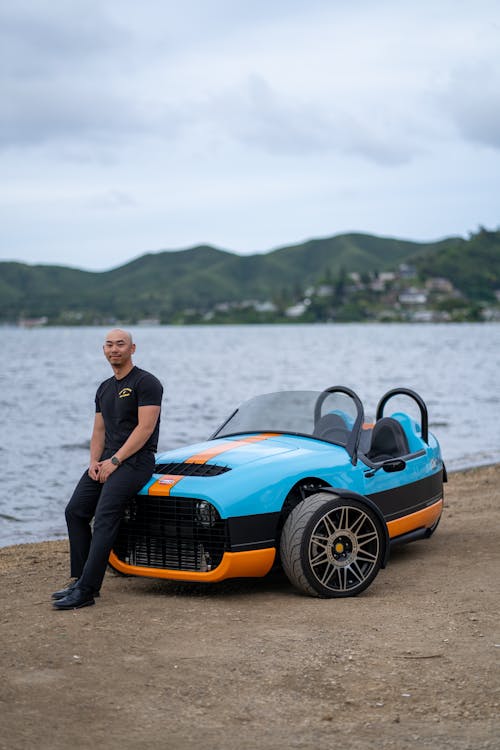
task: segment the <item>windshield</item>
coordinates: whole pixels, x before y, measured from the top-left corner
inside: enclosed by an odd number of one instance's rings
[[[362,406],[355,394],[348,393],[330,389],[326,391],[288,391],[271,393],[258,396],[244,402],[213,436],[213,438],[252,432],[274,432],[304,435],[346,446],[353,442],[353,434],[359,431],[362,420]]]

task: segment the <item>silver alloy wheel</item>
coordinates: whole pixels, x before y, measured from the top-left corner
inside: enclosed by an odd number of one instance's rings
[[[380,547],[379,532],[373,518],[362,509],[352,505],[341,505],[327,511],[316,524],[310,536],[308,546],[308,559],[310,570],[321,586],[333,591],[344,592],[360,588],[370,577],[379,560]]]
[[[328,598],[339,598],[356,596],[371,585],[384,561],[388,537],[384,522],[377,512],[363,497],[344,498],[332,492],[320,491],[303,500],[290,511],[283,526],[280,541],[280,557],[283,568],[290,582],[306,595]]]
[[[379,533],[374,521],[363,509],[348,505],[342,505],[328,511],[317,523],[310,536],[308,554],[311,572],[323,587],[340,591],[347,591],[351,588],[357,588],[369,578],[379,558]]]

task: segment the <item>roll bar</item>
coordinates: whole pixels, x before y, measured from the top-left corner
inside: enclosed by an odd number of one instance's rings
[[[404,395],[413,399],[417,404],[419,408],[421,419],[421,435],[424,442],[428,444],[428,413],[426,405],[421,396],[411,389],[402,387],[389,390],[381,399],[378,404],[376,414],[376,419],[377,421],[383,417],[384,407],[391,398],[397,395]]]

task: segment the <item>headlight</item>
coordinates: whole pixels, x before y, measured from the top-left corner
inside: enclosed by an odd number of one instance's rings
[[[199,501],[196,506],[196,518],[197,522],[201,525],[205,527],[212,527],[216,523],[218,515],[216,509],[207,501]]]

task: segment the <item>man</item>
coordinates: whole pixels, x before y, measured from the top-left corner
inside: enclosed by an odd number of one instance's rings
[[[132,358],[136,348],[130,333],[117,328],[106,335],[103,351],[115,374],[99,386],[95,397],[96,411],[90,446],[90,465],[80,480],[66,508],[66,519],[70,543],[71,575],[75,580],[66,588],[52,594],[54,608],[60,610],[74,609],[95,604],[94,597],[99,595],[109,555],[117,534],[124,506],[148,481],[154,470],[154,454],[157,448],[163,387],[156,377],[133,365]],[[93,532],[90,525],[94,517]]]

